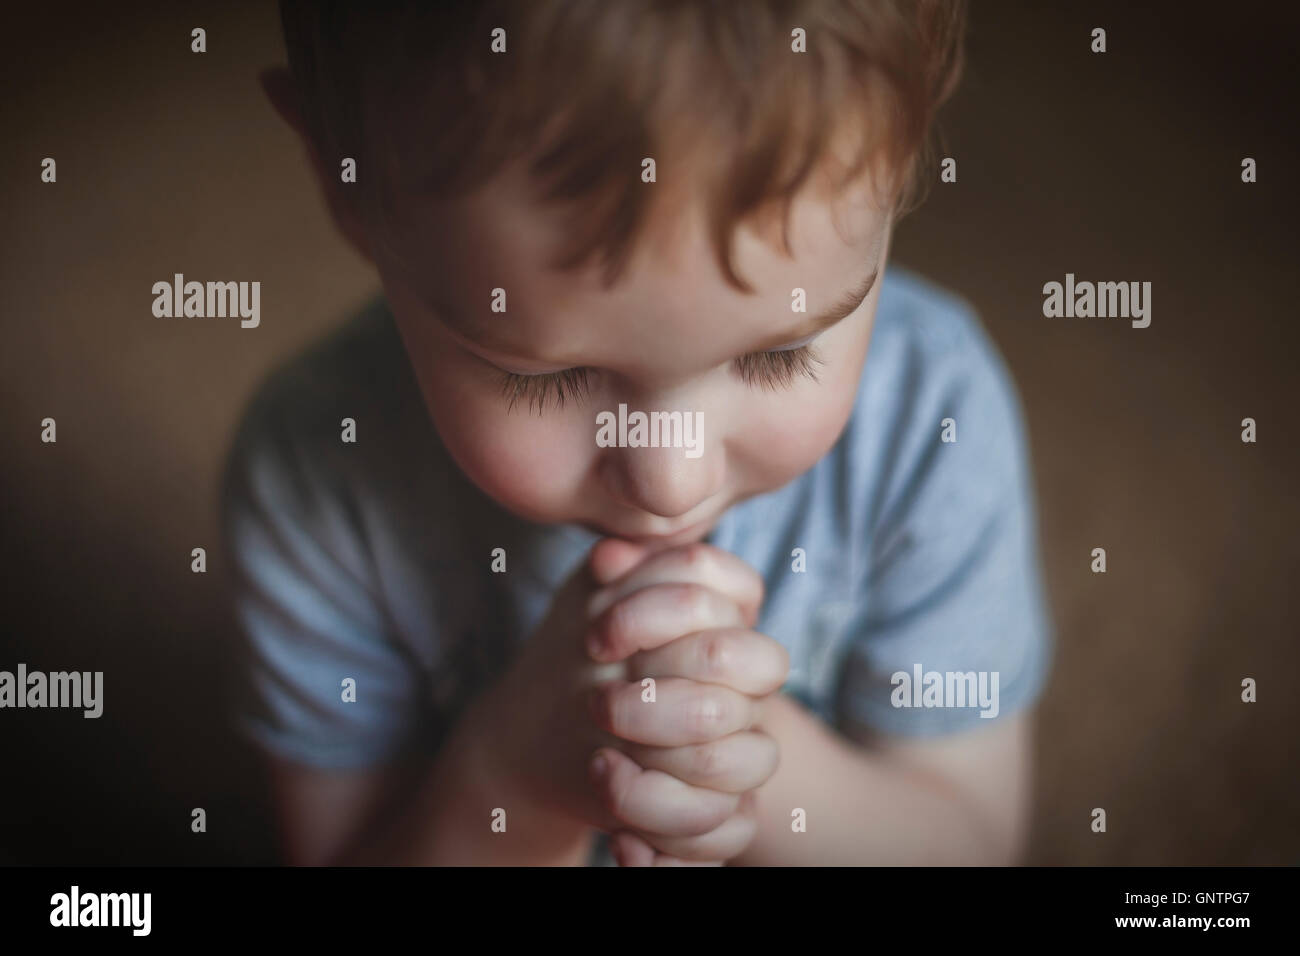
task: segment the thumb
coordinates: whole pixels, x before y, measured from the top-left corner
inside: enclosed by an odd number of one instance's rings
[[[638,565],[647,554],[647,548],[641,545],[615,538],[604,538],[593,547],[588,559],[588,566],[597,585],[603,587],[618,579]]]

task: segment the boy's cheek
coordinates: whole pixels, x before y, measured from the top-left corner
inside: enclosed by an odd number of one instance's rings
[[[758,486],[753,490],[764,491],[779,487],[811,468],[833,445],[842,429],[843,418],[826,414],[826,406],[812,408],[809,414],[801,416],[784,416],[779,424],[773,424],[766,428],[750,430],[745,442],[732,446],[735,454],[743,456],[743,463],[735,462],[747,473],[745,485]],[[781,435],[780,441],[772,442],[772,435]]]
[[[573,501],[580,500],[584,478],[593,452],[591,436],[574,428],[569,416],[554,416],[552,422],[520,408],[507,415],[495,395],[488,399],[473,399],[462,392],[456,401],[435,400],[438,407],[431,409],[435,425],[446,449],[472,483],[508,510],[537,521],[557,521],[571,517]]]
[[[772,396],[763,403],[764,414],[750,418],[745,428],[743,440],[730,442],[731,452],[739,459],[732,464],[747,473],[745,483],[752,491],[757,484],[765,491],[780,486],[808,470],[829,451],[840,435],[854,408],[859,377],[857,369],[850,364],[822,377],[822,383],[801,388],[797,397]],[[780,435],[780,441],[772,441],[772,435]]]

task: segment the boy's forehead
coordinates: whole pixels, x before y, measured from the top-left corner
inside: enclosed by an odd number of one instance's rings
[[[835,198],[814,189],[805,190],[791,205],[789,223],[791,257],[780,249],[781,216],[767,215],[740,222],[733,236],[733,265],[754,291],[748,294],[728,283],[717,263],[702,201],[686,197],[658,202],[635,244],[626,269],[614,286],[604,286],[598,262],[567,271],[551,267],[570,227],[563,210],[534,202],[516,180],[504,179],[463,199],[405,202],[388,235],[399,256],[379,266],[462,337],[492,353],[549,364],[652,365],[680,353],[707,363],[792,341],[807,331],[812,319],[850,300],[880,268],[891,223],[870,188],[849,189]],[[795,289],[803,289],[806,312],[794,311]]]

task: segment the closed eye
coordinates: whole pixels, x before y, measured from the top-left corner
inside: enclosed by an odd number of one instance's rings
[[[548,401],[552,401],[561,409],[567,401],[584,399],[589,389],[588,369],[584,367],[575,367],[558,372],[530,375],[501,371],[501,391],[508,403],[508,410],[512,411],[520,400],[527,399],[530,408],[540,415]]]
[[[823,363],[812,345],[804,345],[797,348],[751,353],[740,357],[733,363],[737,373],[747,385],[773,390],[792,387],[796,380],[803,376],[817,382],[817,367]]]
[[[591,368],[573,367],[559,372],[527,375],[500,370],[501,390],[510,411],[520,402],[526,400],[530,409],[540,415],[550,403],[561,410],[567,402],[583,401],[589,392]],[[818,381],[817,368],[824,363],[810,343],[798,347],[750,353],[736,358],[732,364],[733,371],[746,385],[773,391],[789,388],[802,378]]]

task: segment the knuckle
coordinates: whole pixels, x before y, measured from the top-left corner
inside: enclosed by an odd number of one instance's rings
[[[608,721],[605,729],[616,736],[625,737],[632,735],[636,732],[637,718],[636,708],[641,707],[639,695],[634,698],[624,684],[609,692],[610,696]]]
[[[739,798],[733,795],[725,795],[725,799],[718,799],[719,794],[710,794],[710,799],[701,802],[692,815],[691,837],[706,837],[734,815],[739,804]]]
[[[610,779],[603,784],[601,794],[605,807],[614,819],[623,823],[628,823],[626,804],[627,806],[626,789],[617,785]]]
[[[636,608],[629,600],[622,600],[607,609],[596,624],[596,629],[602,644],[606,649],[616,650],[623,647],[636,626]]]
[[[702,640],[703,661],[705,672],[710,676],[715,677],[730,673],[736,652],[735,642],[724,632],[714,632]]]
[[[681,560],[683,564],[689,567],[700,568],[709,565],[713,559],[711,552],[707,545],[700,542],[693,542],[682,547]]]
[[[704,734],[715,734],[721,726],[725,726],[730,716],[730,706],[720,696],[705,690],[695,695],[689,706],[689,719],[692,730]]]
[[[705,779],[715,779],[725,773],[727,769],[725,757],[723,750],[717,743],[711,742],[694,747],[692,755],[693,770],[696,774]]]
[[[708,590],[702,586],[688,583],[675,586],[677,603],[680,610],[689,620],[703,620],[707,614],[710,604]]]
[[[769,645],[777,674],[782,684],[789,674],[791,659],[788,649],[775,639],[768,638]]]

